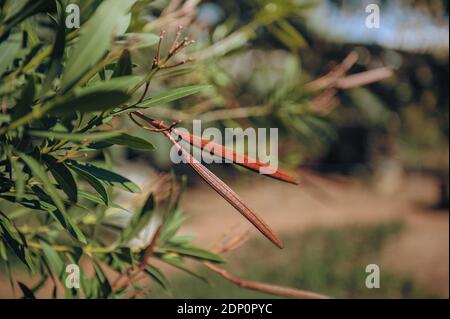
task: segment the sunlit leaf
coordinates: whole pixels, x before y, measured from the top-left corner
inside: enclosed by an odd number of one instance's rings
[[[141,77],[135,76],[127,76],[112,79],[108,81],[100,81],[86,87],[78,89],[72,94],[60,99],[52,106],[51,113],[58,115],[69,114],[78,111],[83,113],[85,112],[106,111],[122,105],[128,101],[131,97],[129,89],[141,81]]]
[[[142,150],[152,150],[155,148],[154,147],[151,143],[144,139],[124,133],[119,134],[121,135],[116,135],[116,136],[105,139],[103,142],[115,145],[119,145],[126,146],[133,149]]]
[[[11,118],[13,120],[15,120],[31,112],[32,108],[31,108],[35,94],[35,87],[34,78],[32,77],[31,76],[23,88],[19,99],[16,105],[14,106]]]
[[[129,50],[125,49],[122,53],[122,54],[115,66],[113,73],[112,78],[124,76],[132,75],[132,65],[131,56]]]
[[[118,114],[135,109],[143,109],[159,105],[163,105],[197,93],[209,87],[209,85],[191,85],[193,86],[188,86],[167,90],[162,93],[156,95],[147,99],[142,102],[131,108],[124,109],[123,111],[119,111],[114,114]]]
[[[118,174],[108,170],[96,166],[91,164],[82,164],[78,162],[74,161],[68,161],[67,163],[73,168],[77,168],[77,169],[85,172],[93,176],[97,179],[107,184],[116,186],[133,193],[140,192],[140,188],[135,183],[128,179]]]
[[[40,244],[42,248],[44,255],[48,265],[50,268],[54,276],[58,277],[62,274],[64,267],[64,262],[56,251],[52,249],[52,247],[45,242],[40,240]]]

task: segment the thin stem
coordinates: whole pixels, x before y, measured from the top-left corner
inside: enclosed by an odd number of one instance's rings
[[[240,279],[234,276],[229,273],[224,269],[212,264],[208,262],[204,262],[205,266],[229,281],[242,288],[253,290],[279,296],[291,298],[304,299],[329,299],[330,297],[317,293],[309,291],[275,285],[253,281]]]

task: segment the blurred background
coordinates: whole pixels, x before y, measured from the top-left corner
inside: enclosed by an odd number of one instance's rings
[[[170,120],[182,120],[185,128],[194,119],[201,119],[203,127],[279,127],[279,166],[299,178],[300,186],[287,185],[228,165],[208,165],[211,170],[226,181],[285,240],[285,248],[281,251],[274,248],[255,231],[251,230],[251,239],[238,249],[226,255],[226,269],[238,277],[310,290],[341,298],[386,297],[400,298],[431,297],[448,298],[449,246],[448,201],[449,197],[448,90],[449,19],[447,1],[351,1],[250,0],[226,1],[157,0],[141,2],[132,23],[157,34],[161,28],[173,35],[179,24],[197,42],[184,54],[195,59],[193,63],[160,74],[150,87],[150,96],[165,88],[194,83],[212,83],[211,89],[168,105],[152,108],[147,114]],[[249,228],[249,224],[185,165],[173,165],[168,156],[170,147],[160,135],[154,134],[147,138],[159,147],[153,154],[115,148],[114,160],[126,176],[144,186],[160,171],[174,170],[189,177],[189,186],[183,195],[182,206],[187,218],[181,232],[196,235],[196,244],[213,243],[226,234]],[[171,293],[154,288],[148,297],[242,298],[266,298],[271,296],[238,288],[205,268],[197,271],[211,281],[210,285],[169,269],[172,286]],[[378,264],[381,272],[381,288],[369,290],[365,285],[367,264]],[[151,66],[154,48],[133,52],[133,61],[142,72]],[[380,28],[368,28],[366,6],[373,3],[380,7]],[[11,292],[6,287],[0,296],[8,296]]]

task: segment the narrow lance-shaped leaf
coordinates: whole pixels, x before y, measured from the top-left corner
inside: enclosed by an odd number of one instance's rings
[[[127,15],[129,10],[136,0],[106,0],[101,3],[95,12],[85,24],[81,30],[81,34],[71,53],[71,56],[65,70],[62,80],[62,90],[64,92],[72,86],[92,67],[100,60],[111,47],[113,38],[113,34],[118,32],[117,26],[121,21],[121,17]]]
[[[106,206],[109,206],[109,197],[104,185],[104,184],[91,174],[81,169],[76,166],[69,165],[70,169],[71,169],[78,175],[82,178],[97,191]]]
[[[146,267],[144,271],[163,288],[166,290],[169,290],[170,286],[169,282],[162,272],[157,268],[154,266],[150,265]]]
[[[171,89],[147,99],[140,103],[134,106],[129,108],[125,108],[122,110],[114,112],[116,115],[138,109],[143,109],[148,108],[159,105],[163,105],[180,99],[197,93],[206,88],[211,87],[208,85],[193,85]]]
[[[9,31],[14,27],[29,17],[41,11],[47,7],[50,3],[46,0],[30,0],[19,10],[14,10],[14,13],[12,15],[5,17],[0,28],[0,44],[7,36]]]
[[[96,166],[91,164],[82,164],[78,162],[74,161],[66,161],[71,167],[75,167],[78,169],[88,173],[98,179],[107,184],[119,187],[125,190],[133,193],[140,192],[140,187],[130,180],[118,174],[108,170]]]
[[[126,146],[133,149],[144,150],[152,150],[155,148],[154,147],[151,143],[144,139],[124,133],[119,134],[121,135],[114,136],[103,140],[103,142],[115,145],[119,145]]]
[[[62,274],[64,266],[64,262],[63,261],[56,251],[49,245],[43,241],[39,241],[42,248],[44,255],[48,265],[54,276],[58,277]]]
[[[34,264],[32,260],[30,252],[27,246],[27,243],[24,237],[15,226],[7,216],[0,212],[0,237],[4,243],[6,243],[14,252],[19,259],[29,268],[31,272],[34,272]]]
[[[170,252],[202,260],[219,263],[224,263],[224,261],[222,257],[216,254],[196,247],[188,245],[184,245],[186,246],[169,246],[164,248],[164,250]]]
[[[46,193],[50,198],[55,205],[57,209],[53,211],[49,210],[52,214],[70,234],[76,238],[81,242],[85,243],[86,239],[81,231],[78,227],[72,220],[67,213],[63,202],[57,191],[56,187],[52,184],[46,172],[39,162],[30,156],[22,153],[18,153],[18,154],[31,170],[33,174],[42,184],[47,193]]]
[[[100,295],[97,297],[106,298],[111,294],[112,290],[112,288],[109,281],[101,267],[97,262],[93,261],[93,265],[95,270],[95,278],[97,279],[98,283],[98,288],[97,286],[98,292],[96,292]]]
[[[5,72],[12,63],[16,57],[21,47],[22,39],[22,33],[17,33],[10,36],[8,40],[0,44],[0,75]]]
[[[129,50],[125,49],[122,53],[121,56],[115,66],[113,73],[112,78],[131,75],[132,73],[132,63],[131,56]]]
[[[53,82],[57,76],[63,60],[66,42],[65,39],[66,31],[65,18],[66,20],[65,8],[62,7],[61,3],[57,0],[58,22],[57,29],[50,61],[50,65],[46,75],[46,77],[39,94],[42,99],[51,88]]]
[[[12,153],[10,148],[5,148],[6,154],[12,166],[15,177],[15,184],[16,200],[20,200],[24,194],[25,188],[25,178],[22,167],[21,167],[19,162],[15,159],[12,157]]]
[[[135,212],[127,225],[122,232],[121,237],[122,241],[128,241],[141,231],[143,227],[147,225],[150,218],[154,209],[154,199],[153,194],[150,194],[142,208]]]
[[[136,106],[139,108],[146,108],[158,105],[164,104],[186,97],[197,93],[204,89],[209,87],[209,85],[194,85],[190,86],[187,86],[173,89],[165,91],[165,92],[143,101]]]
[[[183,259],[179,256],[172,254],[164,254],[160,256],[162,262],[163,262],[169,265],[185,272],[209,284],[209,281],[204,277],[191,270],[183,265]]]
[[[66,167],[64,163],[61,163],[51,156],[47,155],[44,155],[43,158],[52,175],[65,193],[66,193],[70,201],[77,202],[77,186],[75,181],[70,170]]]
[[[52,200],[56,206],[60,211],[65,212],[66,210],[63,202],[59,195],[58,195],[56,187],[52,184],[47,174],[41,164],[32,157],[22,153],[18,154],[31,170],[33,174],[42,184],[48,195]]]

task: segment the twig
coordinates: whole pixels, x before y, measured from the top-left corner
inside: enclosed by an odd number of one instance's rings
[[[336,83],[336,87],[340,89],[347,89],[362,86],[376,82],[387,78],[392,76],[393,72],[391,68],[387,67],[379,68],[359,73],[352,75],[339,79]]]
[[[313,92],[318,91],[322,89],[333,87],[338,79],[345,75],[357,61],[358,59],[358,55],[355,51],[351,51],[342,62],[335,67],[327,74],[305,85],[305,89]]]
[[[303,299],[329,299],[330,297],[318,293],[287,287],[247,280],[243,280],[236,277],[227,272],[226,270],[208,262],[204,262],[205,266],[229,281],[238,286],[242,288],[248,289],[271,294],[284,297],[290,298]]]

